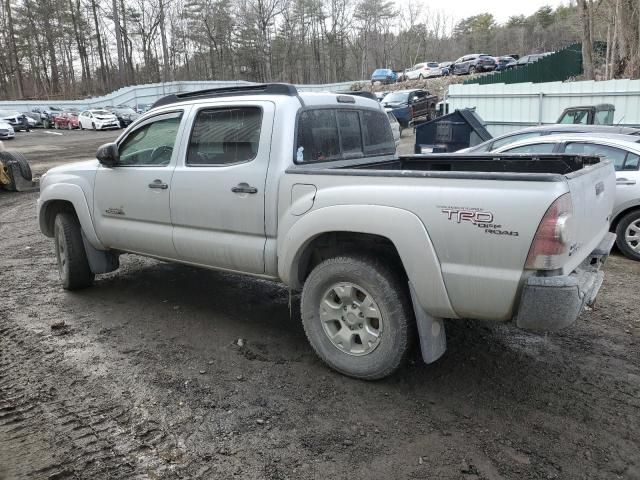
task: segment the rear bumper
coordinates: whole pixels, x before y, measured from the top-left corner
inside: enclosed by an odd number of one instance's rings
[[[605,262],[615,241],[614,233],[608,233],[597,247],[582,263],[575,271],[568,275],[544,277],[534,276],[527,278],[522,293],[518,312],[514,319],[518,327],[529,330],[546,331],[561,329],[574,323],[577,318],[585,307],[593,305],[604,278],[604,274],[600,269]]]

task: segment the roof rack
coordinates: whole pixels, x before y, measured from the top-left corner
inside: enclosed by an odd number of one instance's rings
[[[281,83],[271,83],[269,84],[261,84],[215,88],[183,93],[171,94],[159,99],[153,104],[151,108],[197,99],[212,98],[225,96],[246,95],[277,95],[298,96],[298,92],[294,85]]]

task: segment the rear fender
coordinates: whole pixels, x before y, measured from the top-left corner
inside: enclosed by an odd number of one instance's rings
[[[450,302],[443,279],[438,258],[425,226],[415,214],[399,208],[370,205],[337,205],[318,209],[294,219],[288,215],[282,222],[278,244],[278,273],[283,282],[295,289],[301,289],[304,281],[299,272],[299,263],[307,246],[321,234],[335,232],[351,232],[377,235],[389,239],[397,250],[409,280],[413,286],[419,303],[433,317],[458,318]],[[288,228],[288,221],[295,222]]]

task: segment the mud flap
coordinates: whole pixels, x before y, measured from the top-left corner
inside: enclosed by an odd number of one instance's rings
[[[411,297],[415,314],[421,349],[422,356],[425,363],[429,364],[434,362],[440,358],[446,351],[446,337],[443,319],[431,316],[423,309],[418,300],[411,282],[409,282]]]
[[[82,238],[90,269],[95,274],[99,274],[111,272],[117,270],[119,267],[119,256],[111,252],[99,250],[92,246],[82,230]]]

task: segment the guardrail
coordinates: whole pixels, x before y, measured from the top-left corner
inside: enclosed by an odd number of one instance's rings
[[[30,111],[32,107],[59,106],[63,108],[76,108],[81,110],[91,108],[97,108],[106,106],[125,105],[134,106],[138,105],[151,104],[163,96],[174,93],[182,93],[205,89],[255,84],[254,82],[240,81],[178,81],[172,82],[140,85],[124,87],[104,96],[78,100],[30,100],[0,101],[0,110]],[[324,91],[347,90],[357,81],[326,84],[309,84],[295,85],[299,91]]]

